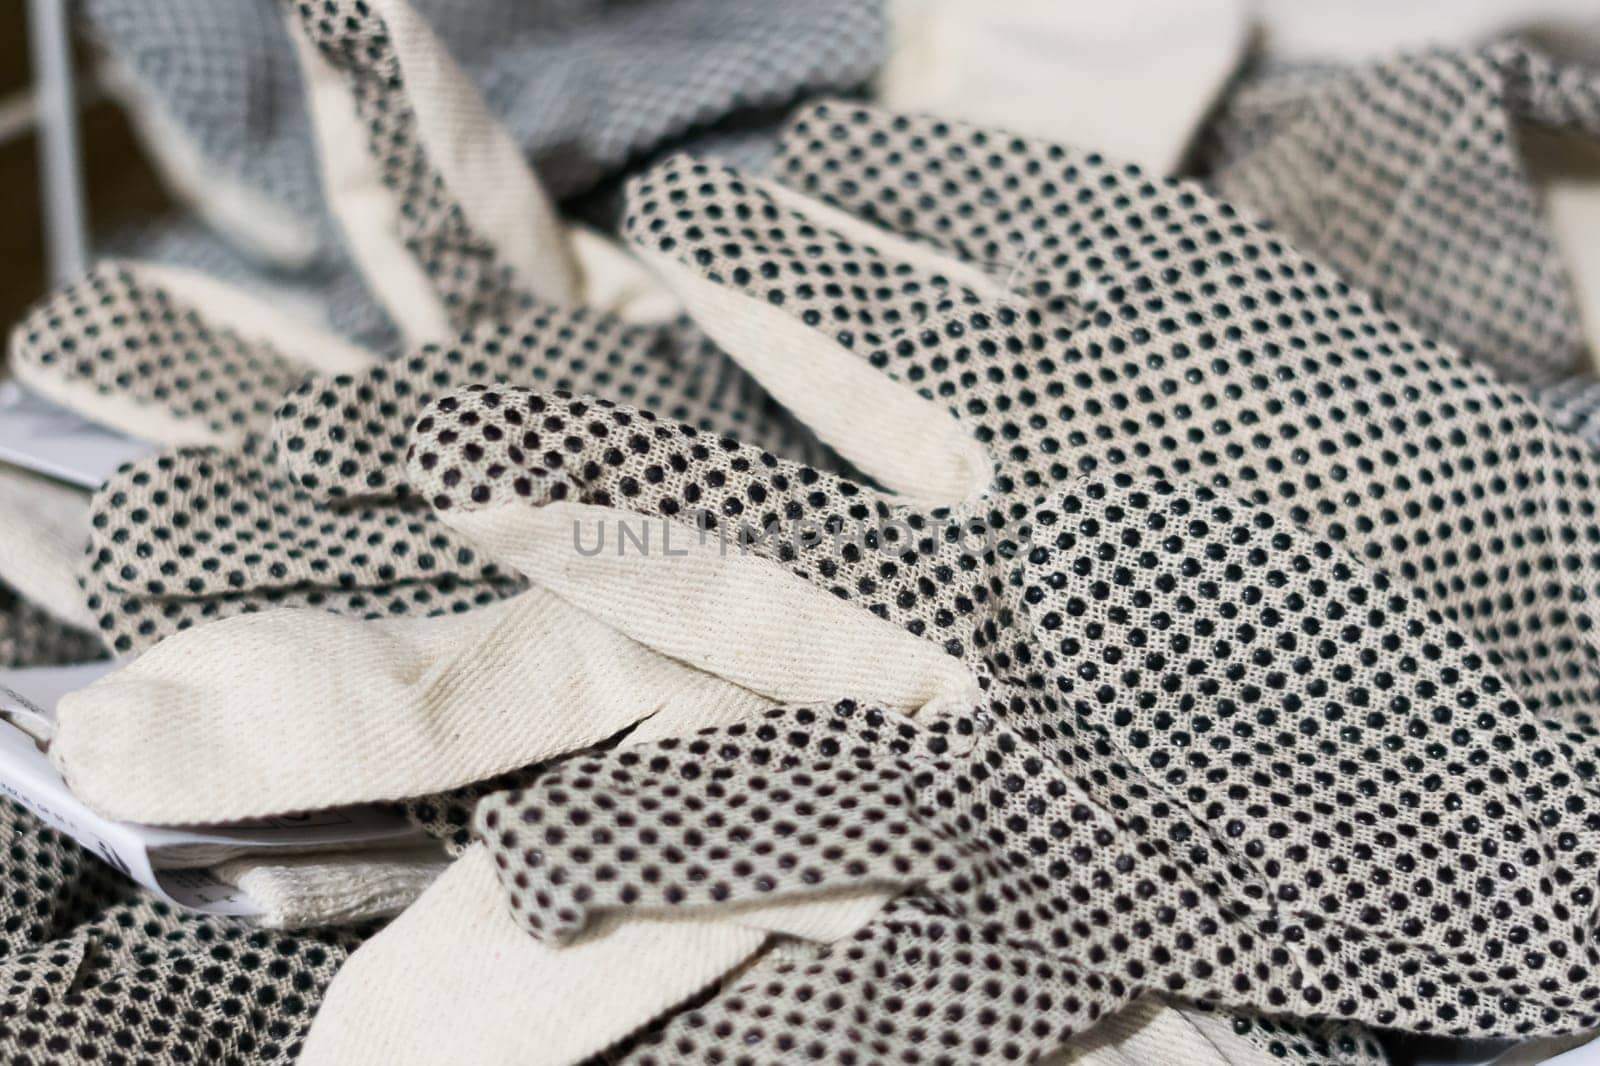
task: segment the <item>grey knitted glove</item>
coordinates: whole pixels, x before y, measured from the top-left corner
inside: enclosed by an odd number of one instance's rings
[[[88,30],[110,57],[111,82],[170,184],[214,232],[165,224],[117,235],[106,252],[187,265],[254,289],[283,292],[342,334],[386,353],[441,336],[415,333],[406,307],[368,289],[364,270],[345,241],[343,210],[326,192],[326,163],[364,140],[360,133],[320,134],[318,109],[348,107],[344,90],[307,92],[306,54],[296,57],[293,31],[301,16],[287,0],[228,0],[218,3],[94,0],[81,11]],[[838,0],[800,5],[745,5],[735,14],[709,0],[661,0],[623,5],[589,2],[529,5],[503,0],[420,0],[414,13],[435,35],[443,62],[462,65],[465,83],[484,98],[517,156],[533,161],[543,182],[562,199],[582,193],[666,144],[688,139],[732,145],[716,128],[733,122],[739,141],[768,151],[776,121],[766,114],[811,91],[852,89],[874,74],[887,46],[881,5]],[[359,36],[407,5],[387,2],[327,9],[339,16],[337,32]],[[381,95],[404,98],[407,84],[399,77]],[[348,189],[348,172],[335,176],[335,188]],[[457,129],[471,117],[455,112]]]
[[[807,92],[850,89],[868,80],[883,57],[885,34],[880,6],[837,0],[799,5],[763,3],[730,10],[709,0],[667,0],[622,6],[579,0],[530,5],[508,0],[420,0],[415,10],[442,40],[557,196],[569,196],[691,129],[712,124],[730,113],[784,103]],[[279,0],[180,0],[89,0],[82,12],[89,31],[116,61],[136,116],[163,133],[155,148],[184,145],[188,189],[219,226],[259,253],[283,263],[302,261],[331,236],[302,78]],[[341,18],[357,11],[354,4],[332,8]],[[363,13],[382,15],[382,5],[367,5]]]
[[[1558,66],[1517,42],[1503,42],[1475,52],[1428,51],[1353,68],[1297,67],[1260,73],[1233,90],[1205,137],[1198,165],[1221,194],[1274,220],[1304,249],[1325,259],[1422,331],[1521,380],[1572,372],[1588,346],[1573,287],[1523,154],[1524,131],[1530,127],[1593,142],[1600,134],[1600,71]]]

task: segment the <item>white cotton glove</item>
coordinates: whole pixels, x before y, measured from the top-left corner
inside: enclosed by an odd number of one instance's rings
[[[281,394],[306,374],[347,372],[373,365],[376,356],[280,312],[246,292],[189,271],[130,261],[107,261],[35,306],[12,331],[8,364],[10,377],[20,386],[88,422],[146,443],[152,451],[160,446],[232,445],[265,428]],[[93,630],[97,618],[79,587],[77,571],[91,531],[89,493],[9,467],[0,467],[0,527],[10,549],[0,557],[0,579],[62,621]],[[31,446],[47,450],[56,445],[44,440]]]
[[[108,260],[37,305],[12,331],[9,368],[13,377],[29,389],[92,422],[155,445],[233,446],[266,425],[281,395],[307,374],[352,372],[377,363],[377,355],[299,320],[244,290],[188,270],[140,262]]]
[[[341,219],[365,219],[386,243],[362,255],[376,290],[395,291],[376,272],[404,267],[415,290],[389,307],[430,308],[418,336],[450,330],[454,342],[425,344],[393,363],[308,377],[278,405],[270,453],[164,455],[121,474],[97,499],[90,584],[117,647],[146,652],[132,667],[65,701],[53,755],[79,793],[109,816],[156,822],[217,821],[364,801],[412,798],[468,784],[594,743],[650,715],[693,703],[750,709],[765,698],[621,637],[546,589],[515,593],[526,576],[435,519],[405,485],[404,442],[421,407],[446,390],[486,380],[564,388],[652,406],[714,433],[733,432],[784,454],[817,450],[755,385],[686,321],[660,321],[678,302],[646,269],[623,251],[554,217],[540,186],[441,46],[402,2],[288,7],[317,100],[363,113],[361,133],[324,142],[366,186],[330,189]],[[329,607],[347,618],[306,611],[230,619],[155,643],[197,623],[274,605]],[[528,694],[541,700],[543,713],[528,713]],[[309,654],[325,668],[300,669]]]
[[[649,648],[781,701],[786,668],[808,662],[814,683],[871,695],[829,714],[812,703],[671,743],[584,754],[478,806],[476,824],[518,925],[546,945],[620,914],[740,918],[708,900],[802,898],[832,870],[836,886],[904,883],[905,908],[872,924],[877,939],[836,944],[821,966],[848,1009],[836,1011],[793,969],[763,995],[765,968],[671,1025],[701,1058],[732,1053],[752,1001],[778,1004],[767,1031],[836,1048],[870,1028],[874,972],[908,984],[963,969],[932,962],[951,927],[982,938],[994,919],[995,1021],[968,1011],[944,1031],[999,1056],[1009,1022],[1023,1056],[1097,1016],[1075,993],[1052,1026],[1028,1031],[1029,974],[1064,996],[1131,925],[1153,986],[1168,978],[1250,1010],[1338,979],[1324,951],[1279,960],[1256,938],[1221,970],[1163,953],[1209,952],[1220,902],[1198,888],[1170,907],[1119,894],[1117,871],[1149,865],[1149,900],[1167,900],[1164,841],[1206,841],[1182,852],[1197,870],[1246,848],[1289,898],[1316,882],[1344,921],[1388,926],[1380,979],[1402,984],[1417,971],[1391,962],[1434,934],[1339,895],[1346,868],[1310,846],[1279,858],[1277,816],[1251,790],[1273,786],[1275,766],[1240,770],[1229,789],[1176,771],[1216,723],[1182,696],[1187,661],[1226,706],[1257,701],[1256,674],[1302,644],[1261,639],[1290,613],[1349,622],[1316,651],[1343,662],[1283,679],[1300,711],[1338,685],[1416,676],[1421,693],[1482,667],[1482,689],[1518,692],[1494,747],[1541,743],[1533,706],[1583,708],[1588,680],[1535,639],[1478,619],[1463,633],[1439,617],[1465,589],[1439,573],[1438,525],[1421,506],[1403,545],[1400,492],[1433,492],[1428,457],[1381,457],[1397,403],[1419,421],[1459,420],[1463,466],[1476,436],[1518,456],[1529,542],[1581,542],[1591,521],[1542,488],[1541,476],[1592,483],[1592,455],[1542,424],[1518,390],[1473,374],[1226,205],[1191,185],[1150,181],[1138,169],[988,131],[843,107],[817,110],[793,145],[795,173],[972,260],[1037,239],[1043,254],[1012,291],[958,268],[926,269],[927,250],[810,209],[746,176],[681,160],[642,181],[633,232],[660,255],[688,305],[778,393],[820,420],[889,487],[948,507],[930,517],[878,492],[713,441],[640,411],[564,396],[484,387],[439,400],[415,426],[410,480],[457,531]],[[583,514],[599,524],[685,514],[707,499],[728,517],[772,511],[826,519],[903,515],[914,539],[877,559],[769,540],[745,556],[583,557],[562,539]],[[890,639],[891,630],[999,673],[972,713],[945,717],[965,695]],[[951,512],[968,506],[1011,538],[985,581],[986,552],[966,560]],[[1424,710],[1395,706],[1405,720],[1367,719],[1387,739],[1329,735],[1326,743],[1399,751],[1428,730]],[[931,420],[895,432],[916,406],[975,426],[991,475]],[[1082,932],[1070,926],[1078,891],[1090,906],[1158,912]],[[1283,800],[1297,821],[1326,818],[1311,764]],[[1201,476],[1256,503],[1161,484],[1147,492],[1135,475]],[[1042,973],[1052,950],[1006,928],[1084,948],[1085,969]],[[977,180],[903,197],[919,177],[971,167]],[[849,599],[868,607],[846,645],[829,643]],[[1581,811],[1549,810],[1572,831],[1548,848],[1582,849]],[[1058,513],[1026,510],[1054,483],[1071,487]],[[1300,404],[1339,428],[1302,442]],[[1381,521],[1366,522],[1353,491],[1369,476]],[[1337,332],[1394,338],[1358,358]],[[1236,743],[1229,754],[1245,769],[1279,749]],[[1548,620],[1581,649],[1584,624],[1554,611]],[[1387,1006],[1350,998],[1339,1012],[1376,1021]],[[1428,391],[1383,390],[1388,376],[1429,383]],[[1525,411],[1496,431],[1477,411]],[[1511,682],[1484,663],[1480,642],[1512,670]],[[1215,407],[1197,419],[1185,378]],[[1369,1061],[1377,1052],[1355,1041],[1337,1057]],[[891,685],[896,661],[927,686]],[[1167,837],[1158,829],[1180,806],[1189,820]],[[1435,646],[1457,666],[1416,666]],[[1593,575],[1572,574],[1573,599],[1586,598]],[[468,994],[507,997],[489,977]],[[1510,1028],[1523,1020],[1494,1017],[1465,1025]],[[1521,602],[1531,625],[1543,605],[1531,593]],[[1432,1005],[1397,995],[1425,1023]],[[1398,579],[1359,560],[1396,561]],[[1031,625],[1037,648],[1005,631]],[[1551,777],[1571,773],[1553,750]],[[735,796],[751,816],[726,818]],[[840,419],[841,406],[878,418]],[[1323,728],[1306,713],[1301,736]]]

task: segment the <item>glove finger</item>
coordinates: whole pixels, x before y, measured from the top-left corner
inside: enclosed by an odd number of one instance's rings
[[[234,445],[252,431],[264,430],[281,395],[308,372],[349,372],[374,364],[376,356],[319,329],[300,323],[239,290],[192,272],[146,264],[113,262],[101,265],[31,311],[12,333],[10,366],[16,378],[31,389],[91,420],[145,440],[172,445]]]
[[[86,603],[97,615],[97,623],[104,645],[117,655],[135,655],[168,637],[204,623],[272,609],[310,608],[352,618],[368,620],[409,614],[428,617],[468,612],[516,594],[522,586],[517,580],[469,581],[447,573],[435,578],[382,587],[354,589],[303,587],[244,590],[196,598],[146,597],[90,588]]]
[[[107,817],[151,824],[210,824],[299,811],[418,797],[482,780],[599,743],[651,715],[699,723],[749,714],[770,702],[683,663],[659,656],[548,592],[535,587],[507,600],[457,616],[360,621],[317,611],[268,611],[218,622],[167,639],[115,673],[61,700],[51,756],[77,795]]]
[[[949,416],[965,387],[950,379],[987,355],[959,347],[968,317],[1008,315],[1005,292],[984,275],[777,185],[764,185],[728,169],[679,156],[630,184],[627,235],[707,334],[798,418],[863,472],[909,500],[933,506],[962,502],[990,486],[993,462],[972,435]],[[936,365],[929,374],[922,355]]]
[[[678,1013],[612,1061],[629,1066],[720,1063],[764,1049],[799,1048],[818,1061],[846,1061],[865,1052],[875,1061],[1002,1063],[1040,1061],[1055,1066],[1199,1066],[1255,1066],[1281,1062],[1320,1066],[1382,1066],[1388,1061],[1375,1037],[1349,1026],[1305,1026],[1293,1021],[1216,1014],[1191,1006],[1176,1009],[1151,998],[1133,1001],[1129,986],[1097,972],[1052,964],[1035,955],[1000,966],[993,947],[962,924],[910,900],[893,902],[879,919],[846,940],[809,950],[775,951],[724,984],[710,999]]]
[[[359,269],[411,345],[444,339],[479,321],[510,318],[532,297],[563,305],[577,301],[582,279],[564,229],[547,194],[512,140],[439,40],[404,0],[341,0],[335,3],[286,2],[306,81],[328,198]]]
[[[567,309],[541,305],[509,322],[483,324],[449,345],[426,345],[401,361],[358,373],[306,380],[278,407],[272,428],[279,455],[301,489],[320,499],[384,499],[405,495],[404,458],[409,431],[423,408],[439,397],[472,383],[504,383],[598,395],[650,409],[710,432],[739,431],[744,438],[762,447],[790,448],[800,435],[769,398],[727,384],[727,373],[738,369],[687,323],[668,328],[634,325],[590,307]]]
[[[497,776],[483,777],[462,787],[405,801],[402,806],[408,819],[428,836],[440,842],[450,854],[461,855],[473,844],[472,819],[479,800],[490,794],[526,786],[545,770],[545,764],[531,764]],[[770,700],[754,705],[736,696],[737,686],[725,685],[719,689],[709,673],[701,673],[713,698],[670,700],[626,732],[625,743],[642,744],[720,725],[730,725],[745,718],[756,707],[770,706]],[[595,711],[580,708],[579,715],[597,714],[601,718],[615,714],[615,710]],[[574,618],[572,633],[579,633],[588,623]],[[581,738],[589,735],[586,727],[573,731],[573,737]],[[655,695],[635,707],[655,706]],[[623,651],[624,660],[638,652]],[[652,670],[664,669],[658,664],[652,664]],[[656,654],[654,658],[672,662]]]
[[[914,605],[929,591],[899,565],[929,540],[957,534],[953,520],[925,518],[858,484],[689,427],[603,401],[517,389],[476,387],[435,401],[416,423],[408,461],[408,480],[445,523],[493,557],[652,649],[780,702],[827,699],[839,691],[855,692],[908,712],[935,702],[964,699],[975,679],[956,659],[962,643],[952,635],[941,649],[922,620],[901,628],[886,621],[888,604]],[[882,559],[876,575],[847,588],[839,580],[839,559]],[[968,568],[972,597],[996,594],[978,564],[976,546]],[[960,631],[953,612],[933,618],[942,635]]]
[[[474,831],[487,844],[517,924],[537,939],[564,944],[610,912],[647,917],[734,905],[792,902],[823,893],[886,891],[951,875],[953,868],[937,859],[941,834],[919,789],[928,777],[951,771],[952,727],[948,720],[924,730],[903,715],[844,701],[831,708],[778,707],[746,722],[700,730],[688,737],[567,760],[539,776],[528,788],[492,794],[478,804]],[[687,811],[688,817],[669,814],[660,826],[651,811]]]
[[[713,983],[758,951],[766,936],[761,931],[727,924],[692,922],[636,922],[617,925],[560,951],[531,943],[506,913],[487,854],[480,847],[469,850],[415,905],[355,953],[331,985],[298,1062],[303,1066],[372,1064],[424,1066],[448,1060],[521,1066],[560,1066],[589,1058]]]
[[[133,651],[198,621],[278,605],[312,604],[358,615],[441,612],[493,601],[520,584],[424,510],[371,506],[324,508],[296,489],[255,440],[239,451],[197,450],[165,454],[128,465],[97,492],[92,503],[91,540],[83,577],[90,607],[115,651]]]

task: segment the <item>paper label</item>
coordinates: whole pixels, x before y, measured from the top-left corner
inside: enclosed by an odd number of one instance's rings
[[[98,425],[30,391],[13,380],[0,381],[0,461],[91,490],[96,489],[122,465],[157,451],[156,445]]]
[[[119,664],[114,660],[106,660],[79,664],[0,671],[0,713],[22,727],[37,738],[48,740],[54,733],[56,704],[62,696],[86,686],[115,669]]]
[[[131,879],[175,905],[221,915],[247,916],[260,913],[260,908],[240,892],[202,871],[181,871],[181,878],[162,878],[153,866],[149,849],[139,837],[139,827],[100,818],[75,798],[32,738],[8,722],[0,721],[0,792],[21,804],[46,824],[68,836]]]
[[[107,662],[65,667],[0,671],[0,791],[157,895],[177,905],[214,914],[243,916],[261,913],[257,903],[204,868],[230,858],[260,858],[319,851],[345,851],[407,843],[421,836],[403,816],[385,807],[366,805],[213,826],[157,827],[115,821],[96,814],[72,793],[38,740],[53,734],[56,701],[114,668],[118,664]]]

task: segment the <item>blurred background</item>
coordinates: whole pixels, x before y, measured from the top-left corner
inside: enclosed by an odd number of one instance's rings
[[[0,322],[10,323],[43,292],[48,282],[39,165],[38,105],[33,89],[34,68],[29,48],[28,6],[20,2],[0,3],[0,205],[0,250]],[[112,232],[176,210],[175,204],[160,182],[124,112],[96,82],[95,51],[81,32],[74,35],[74,66],[78,73],[78,116],[89,227],[92,234]]]
[[[860,17],[831,0],[798,0],[790,8],[796,27],[856,22],[858,40],[847,54],[839,43],[789,90],[874,97],[892,106],[944,112],[1090,146],[1175,173],[1194,161],[1172,148],[1204,132],[1207,113],[1247,71],[1275,64],[1358,64],[1394,51],[1432,46],[1470,47],[1515,33],[1566,59],[1600,60],[1600,0],[1134,0],[1111,6],[1036,0],[859,0]],[[10,323],[50,286],[39,121],[46,115],[28,17],[58,19],[69,35],[84,226],[80,242],[94,254],[114,253],[177,261],[239,281],[306,282],[295,250],[260,243],[277,218],[250,225],[250,211],[216,209],[230,187],[265,191],[275,207],[309,200],[279,149],[303,135],[294,69],[276,0],[21,0],[0,6],[0,284],[0,322]],[[553,172],[549,162],[569,146],[565,137],[628,89],[651,79],[650,62],[682,62],[708,39],[650,40],[651,52],[629,42],[601,40],[581,67],[531,75],[526,67],[545,58],[543,35],[574,40],[673,11],[684,26],[722,14],[735,26],[744,12],[771,11],[764,0],[713,5],[690,0],[418,0],[416,7],[439,31],[571,212],[575,194],[593,195],[578,213],[605,214],[602,172],[617,172],[616,160],[585,157],[596,172]],[[777,94],[762,107],[719,116],[721,147],[739,142],[738,122],[767,129],[804,94]],[[333,322],[345,334],[375,333],[368,321]]]

